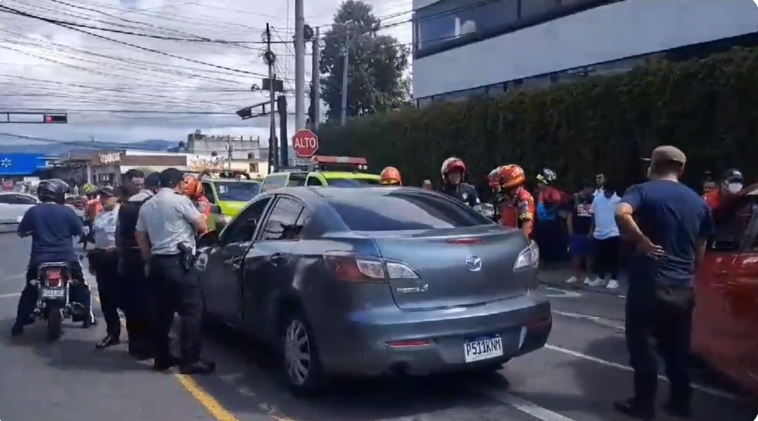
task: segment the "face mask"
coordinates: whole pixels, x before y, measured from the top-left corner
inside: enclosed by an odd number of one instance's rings
[[[729,183],[727,186],[728,191],[733,194],[735,194],[741,191],[743,187],[744,186],[740,183]]]

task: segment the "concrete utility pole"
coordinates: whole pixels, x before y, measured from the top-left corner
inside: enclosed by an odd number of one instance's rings
[[[313,108],[313,122],[312,122],[314,130],[318,129],[320,120],[320,32],[319,27],[315,27],[315,35],[313,40],[312,67],[312,84],[314,103],[312,104]]]
[[[225,144],[225,148],[227,153],[227,169],[231,171],[232,165],[233,155],[233,151],[234,147],[233,142],[229,136]]]
[[[305,40],[304,33],[305,29],[304,12],[304,0],[295,0],[295,44],[294,48],[295,52],[295,96],[296,118],[296,130],[300,130],[305,128],[306,117],[305,98]]]
[[[270,106],[270,129],[269,152],[271,156],[270,161],[273,164],[269,166],[269,171],[272,166],[274,171],[278,170],[279,166],[277,138],[276,133],[276,113],[274,112],[276,105],[275,86],[274,82],[276,77],[274,72],[274,68],[276,59],[275,55],[271,49],[271,40],[272,36],[270,26],[267,22],[265,35],[267,48],[266,52],[264,54],[264,58],[268,67],[268,74],[270,82],[269,98]]]
[[[348,83],[349,52],[350,48],[349,47],[350,39],[349,32],[346,36],[345,45],[343,51],[344,60],[342,87],[341,110],[341,124],[343,127],[346,123],[347,115]]]

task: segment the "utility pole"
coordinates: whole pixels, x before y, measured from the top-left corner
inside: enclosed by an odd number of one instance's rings
[[[343,71],[341,107],[341,124],[343,127],[346,123],[347,115],[348,76],[349,56],[349,49],[350,38],[349,33],[346,34],[345,45],[343,51],[344,60],[343,63]]]
[[[314,131],[318,129],[320,121],[320,31],[319,27],[315,27],[315,35],[313,40],[312,65],[312,77],[313,119],[312,123]]]
[[[227,153],[227,168],[230,172],[231,171],[233,155],[233,142],[229,136],[225,144],[225,148]]]
[[[276,133],[276,114],[274,111],[276,106],[275,85],[274,83],[275,79],[274,68],[276,60],[276,56],[271,49],[271,39],[272,37],[270,25],[267,22],[265,35],[267,48],[263,58],[268,66],[268,74],[270,82],[269,96],[270,110],[270,131],[269,150],[271,167],[272,166],[274,171],[278,170],[279,166],[277,138]]]
[[[306,115],[305,102],[305,31],[304,8],[304,0],[295,0],[295,43],[294,47],[295,53],[295,88],[296,130],[300,130],[305,128]]]

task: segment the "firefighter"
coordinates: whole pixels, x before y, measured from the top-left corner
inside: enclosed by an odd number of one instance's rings
[[[476,210],[481,212],[481,204],[476,189],[471,185],[465,182],[466,166],[462,160],[454,157],[450,157],[443,162],[441,168],[442,185],[441,192],[459,200]]]
[[[744,183],[744,178],[741,172],[737,169],[729,169],[723,174],[717,190],[713,190],[705,194],[704,198],[709,207],[713,211],[717,211],[725,203],[733,198],[742,190]]]
[[[204,192],[202,184],[196,176],[187,173],[184,178],[185,183],[184,192],[202,215],[206,216],[206,220],[210,218],[211,212],[211,205],[207,198],[203,194]]]
[[[381,180],[381,185],[392,186],[402,186],[402,180],[400,172],[394,167],[389,166],[385,168],[380,174]]]
[[[527,236],[531,238],[536,207],[534,199],[524,186],[526,181],[526,177],[523,169],[517,165],[506,165],[499,168],[499,177],[500,187],[503,197],[499,212],[501,216],[500,223],[505,226],[521,229]]]

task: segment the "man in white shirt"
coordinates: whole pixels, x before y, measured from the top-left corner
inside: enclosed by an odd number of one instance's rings
[[[603,193],[605,182],[605,177],[603,173],[598,173],[595,178],[596,184],[596,188],[593,194],[595,196],[597,196]]]
[[[593,248],[595,253],[594,262],[595,279],[586,279],[584,284],[594,287],[605,287],[609,289],[619,289],[618,277],[620,242],[620,234],[615,218],[615,209],[620,200],[613,187],[605,185],[594,198],[590,210],[593,216]]]

